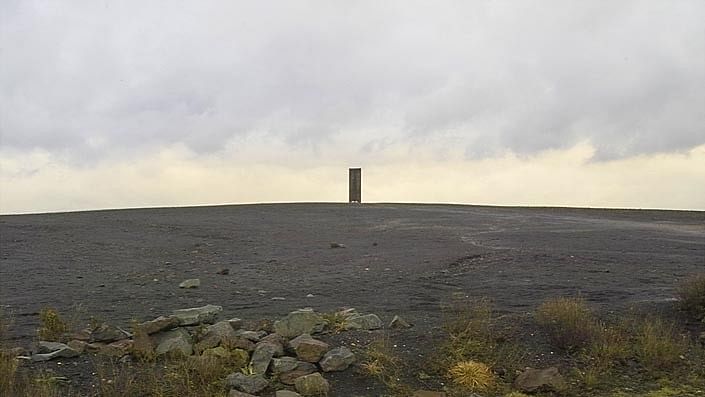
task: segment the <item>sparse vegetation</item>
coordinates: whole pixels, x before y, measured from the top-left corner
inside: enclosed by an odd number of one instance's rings
[[[440,364],[442,370],[448,369],[457,362],[472,360],[487,363],[492,367],[499,366],[507,370],[521,369],[525,352],[513,340],[511,336],[511,328],[505,323],[501,327],[493,317],[492,306],[488,299],[460,296],[455,296],[452,301],[443,307],[444,317],[443,328],[448,337],[438,347]]]
[[[634,352],[639,361],[649,370],[663,370],[671,368],[681,360],[681,356],[688,350],[688,342],[687,338],[677,332],[674,324],[666,322],[657,317],[645,319],[639,322],[634,340]]]
[[[324,320],[326,328],[331,332],[335,333],[339,333],[345,330],[345,323],[346,317],[343,313],[337,312],[323,313],[322,316]]]
[[[689,340],[687,333],[675,323],[654,315],[634,314],[604,319],[581,298],[559,298],[549,300],[536,309],[536,322],[545,332],[536,334],[544,340],[538,346],[548,341],[560,349],[553,359],[562,364],[561,373],[570,379],[573,389],[566,392],[568,396],[662,397],[699,394],[705,387],[705,381],[701,376],[705,368],[705,349]],[[495,316],[489,300],[457,295],[444,307],[443,335],[434,349],[438,354],[422,368],[442,380],[452,380],[444,387],[449,396],[464,396],[470,392],[493,393],[507,397],[527,397],[520,392],[511,390],[515,374],[529,364],[532,357],[546,352],[533,350],[531,357],[526,349],[536,349],[536,345],[522,345],[510,325],[526,321],[518,317],[504,318]],[[96,357],[94,362],[96,394],[105,397],[114,397],[132,395],[163,397],[180,395],[198,397],[224,397],[227,393],[222,380],[232,372],[253,373],[245,351],[224,347],[229,356],[210,355],[156,359],[149,337],[135,324],[131,354],[139,360],[126,364],[116,360]],[[77,392],[52,373],[34,372],[29,368],[20,366],[18,360],[6,350],[0,350],[0,395],[24,397],[35,396],[43,397],[76,396]],[[359,358],[361,373],[378,379],[388,390],[390,396],[407,396],[412,395],[406,363],[399,357],[390,336],[386,334],[370,343]],[[38,332],[42,339],[62,340],[70,328],[54,309],[44,309],[40,315],[41,327]],[[341,331],[345,316],[333,313],[325,316],[329,330],[335,332]],[[6,340],[10,320],[0,312],[0,341]],[[142,338],[147,342],[142,350],[137,348]]]
[[[705,322],[705,273],[702,273],[693,275],[685,280],[678,288],[678,295],[681,308],[695,317]]]
[[[54,308],[42,308],[39,315],[41,325],[37,332],[40,340],[51,341],[64,341],[66,333],[69,332],[69,327],[67,323]]]
[[[364,374],[378,379],[389,391],[394,396],[408,396],[412,394],[410,388],[401,381],[402,373],[402,363],[400,359],[394,352],[388,337],[385,336],[377,339],[369,344],[363,355],[363,360],[360,367]]]
[[[554,345],[558,348],[568,351],[574,351],[584,347],[596,340],[600,330],[600,326],[591,310],[582,298],[561,297],[549,300],[545,302],[537,309],[536,316],[537,322],[546,330]]]
[[[470,360],[457,363],[450,368],[448,372],[449,378],[456,384],[472,392],[485,392],[491,389],[494,385],[496,381],[495,376],[490,368],[485,364]]]

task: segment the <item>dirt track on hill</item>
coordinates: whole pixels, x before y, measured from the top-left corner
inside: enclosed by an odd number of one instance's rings
[[[514,313],[531,311],[546,297],[578,294],[606,309],[619,308],[634,302],[671,300],[674,286],[684,275],[705,269],[705,212],[480,207],[472,206],[376,204],[281,204],[101,211],[0,217],[0,304],[15,317],[14,337],[19,344],[29,343],[38,324],[38,311],[48,305],[62,312],[101,318],[125,325],[132,319],[149,319],[174,309],[213,303],[225,307],[224,317],[275,318],[305,305],[323,311],[345,306],[379,314],[385,321],[399,313],[417,324],[419,333],[438,322],[440,303],[456,292],[492,298],[499,310]],[[201,278],[201,289],[179,290],[178,284],[186,278]],[[344,243],[346,248],[330,249],[330,242]],[[229,275],[217,274],[221,269],[229,269]]]

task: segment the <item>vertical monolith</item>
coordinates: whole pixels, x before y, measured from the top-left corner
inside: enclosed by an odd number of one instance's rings
[[[349,168],[349,202],[353,203],[354,202],[361,203],[361,168]]]

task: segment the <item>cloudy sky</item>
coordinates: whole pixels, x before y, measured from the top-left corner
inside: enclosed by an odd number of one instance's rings
[[[386,201],[693,209],[705,209],[705,1],[688,1],[352,1],[70,1],[1,0],[0,5],[0,213],[33,212],[126,207],[289,201],[346,201],[348,166],[363,166],[363,201]]]

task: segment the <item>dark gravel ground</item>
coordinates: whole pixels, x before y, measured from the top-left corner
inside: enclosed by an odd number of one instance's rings
[[[689,273],[705,270],[705,212],[387,204],[264,204],[229,206],[120,210],[52,214],[0,216],[0,304],[14,316],[13,343],[28,346],[34,337],[40,308],[50,306],[83,322],[91,315],[124,326],[132,319],[146,320],[174,309],[214,303],[225,308],[223,317],[276,318],[305,305],[323,312],[345,306],[379,314],[386,322],[398,313],[416,324],[407,340],[423,340],[440,322],[439,305],[456,293],[490,297],[500,313],[518,314],[529,312],[548,297],[579,294],[606,311],[620,310],[631,304],[668,302],[674,298],[674,286]],[[179,290],[178,284],[186,278],[201,278],[201,289]],[[330,249],[330,242],[341,242],[347,248]],[[221,269],[229,269],[229,275],[217,274]]]

